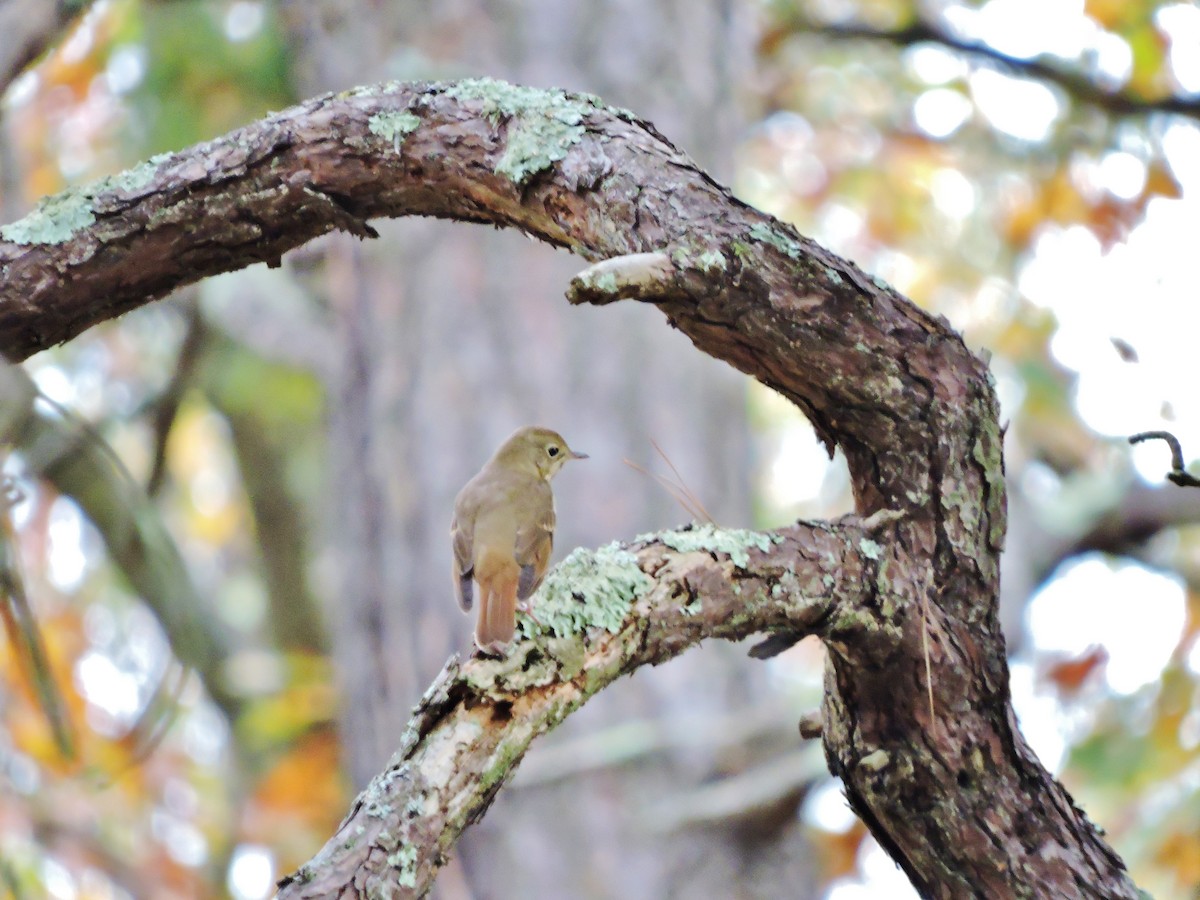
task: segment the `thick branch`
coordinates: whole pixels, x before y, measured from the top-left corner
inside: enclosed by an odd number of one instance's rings
[[[391,85],[318,98],[220,139],[49,202],[25,220],[0,230],[0,349],[22,357],[203,276],[277,258],[288,249],[338,227],[368,236],[370,217],[421,214],[514,227],[592,260],[614,260],[576,280],[571,299],[597,304],[629,296],[654,305],[700,349],[758,378],[801,406],[825,441],[846,453],[860,519],[857,552],[878,564],[862,581],[857,605],[810,586],[802,594],[840,599],[820,633],[831,651],[823,716],[825,752],[856,810],[921,891],[932,896],[1135,896],[1120,861],[1026,748],[1013,724],[1003,640],[996,617],[999,554],[1005,534],[1005,491],[998,409],[986,367],[948,326],[793,230],[738,202],[646,123],[591,98],[483,81],[427,85]],[[796,595],[786,570],[738,594],[707,568],[670,575],[646,563],[649,546],[639,550],[639,568],[695,592],[700,608],[628,646],[608,637],[575,654],[567,675],[553,653],[522,654],[521,672],[495,672],[472,662],[439,684],[389,778],[417,802],[386,829],[374,820],[394,813],[364,799],[340,839],[370,852],[352,858],[334,846],[322,858],[334,879],[374,880],[375,865],[405,871],[409,888],[437,863],[421,855],[422,835],[437,840],[436,854],[486,805],[512,758],[602,683],[636,663],[663,659],[705,636],[735,636],[762,629],[812,630],[811,602],[762,618],[766,594]],[[436,731],[465,777],[483,776],[482,795],[452,791],[459,768],[436,768],[434,782],[406,783],[410,759]],[[835,553],[828,575],[838,585],[857,571],[853,561]],[[443,808],[440,797],[478,798]]]
[[[834,428],[858,439],[840,443],[853,461],[861,444],[889,444],[898,452],[924,399],[948,338],[962,352],[961,343],[945,325],[912,307],[890,289],[771,218],[738,203],[646,123],[590,99],[482,81],[455,85],[396,85],[318,98],[211,142],[48,200],[33,214],[0,230],[0,352],[18,360],[197,279],[262,261],[277,262],[282,253],[334,228],[370,234],[365,220],[379,216],[428,215],[512,226],[593,259],[657,251],[669,251],[687,292],[660,307],[701,347],[774,386],[805,409],[832,447]],[[917,466],[887,490],[893,506],[929,492],[928,470]],[[818,308],[823,320],[848,322],[834,343],[822,326],[804,327]],[[916,354],[907,373],[901,351],[929,345],[934,355]],[[837,381],[832,373],[854,370],[862,377]],[[889,504],[872,496],[862,500],[872,510]]]
[[[312,861],[281,882],[280,899],[350,896],[421,896],[429,886],[461,831],[483,815],[532,742],[606,686],[643,665],[663,663],[710,636],[736,640],[763,630],[823,631],[838,627],[838,610],[856,607],[875,564],[860,551],[863,532],[850,521],[834,526],[799,524],[770,535],[702,528],[651,536],[619,550],[611,546],[594,554],[575,554],[556,571],[534,601],[535,616],[552,622],[564,607],[603,609],[618,603],[624,610],[604,628],[564,632],[517,643],[503,660],[453,658],[419,703],[401,746],[387,767],[359,797],[336,834]],[[595,571],[591,581],[579,573],[580,564]],[[629,586],[619,597],[611,591],[615,583]]]

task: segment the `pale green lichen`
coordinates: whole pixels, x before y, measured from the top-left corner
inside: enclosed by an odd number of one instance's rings
[[[839,272],[831,267],[827,266],[823,269],[827,279],[832,283],[838,285],[844,284],[843,278]]]
[[[706,272],[721,271],[726,271],[728,263],[725,257],[721,252],[714,250],[709,250],[700,254],[696,261],[699,269]]]
[[[540,595],[534,595],[534,612],[522,614],[518,619],[518,629],[524,637],[538,636],[540,640],[536,646],[528,643],[517,644],[515,650],[498,659],[481,661],[465,673],[466,682],[476,690],[488,692],[500,685],[502,690],[519,692],[575,678],[583,669],[586,659],[586,649],[576,636],[564,637],[549,636],[537,623],[542,620],[542,611],[537,605]]]
[[[544,121],[534,125],[524,125],[509,136],[505,152],[495,167],[497,174],[505,175],[519,185],[530,176],[548,168],[554,163],[564,158],[570,146],[578,142],[586,130],[582,126],[569,124],[558,117],[547,116]]]
[[[756,223],[749,228],[749,235],[756,240],[770,245],[793,259],[799,259],[802,254],[801,245],[797,241],[762,223]]]
[[[384,801],[378,796],[373,796],[368,799],[363,808],[366,815],[376,818],[384,819],[389,818],[392,814],[392,808],[390,804]]]
[[[0,237],[19,245],[40,244],[58,244],[67,241],[79,230],[87,227],[95,222],[95,215],[92,207],[93,197],[81,188],[42,199],[34,210],[18,221],[0,227]]]
[[[981,775],[989,771],[990,765],[985,759],[980,747],[976,746],[972,751],[969,758],[972,768],[977,774]]]
[[[639,567],[637,557],[614,542],[596,550],[577,548],[550,573],[532,600],[533,616],[521,617],[520,628],[527,636],[546,634],[565,637],[596,627],[612,632],[620,630],[635,599],[652,584],[652,580]]]
[[[862,538],[859,543],[860,549],[864,556],[870,559],[875,560],[879,559],[882,551],[881,545],[874,541],[868,538]]]
[[[835,613],[830,625],[830,632],[834,634],[845,633],[867,632],[877,630],[877,624],[875,618],[865,610],[849,607],[851,608],[841,608]]]
[[[168,153],[162,153],[154,156],[123,171],[101,179],[93,184],[88,191],[93,197],[109,190],[135,191],[149,184],[155,177],[161,164],[172,156]]]
[[[405,137],[417,129],[422,121],[414,114],[406,110],[376,113],[368,119],[368,127],[371,132],[386,140],[391,141],[395,152],[399,153]]]
[[[749,561],[749,549],[756,548],[761,551],[767,551],[773,543],[781,543],[782,537],[741,529],[723,529],[709,523],[705,523],[684,529],[639,536],[638,540],[658,540],[670,547],[681,552],[702,551],[726,553],[737,567],[745,568]]]
[[[31,212],[21,219],[0,227],[0,238],[21,245],[64,243],[73,237],[78,231],[91,225],[96,221],[94,203],[96,196],[113,191],[133,191],[139,189],[152,181],[161,162],[168,157],[164,153],[120,173],[42,199]]]
[[[793,602],[809,603],[818,602],[814,599],[820,595],[819,582],[814,573],[805,573],[803,579],[790,569],[783,572],[771,586],[770,591],[770,597],[777,599],[787,597]],[[766,594],[762,593],[761,600],[766,601]]]
[[[398,870],[397,877],[397,882],[402,888],[416,888],[417,863],[418,859],[417,847],[410,845],[406,845],[386,857],[388,865]]]
[[[564,158],[570,148],[581,140],[587,129],[582,124],[584,114],[592,108],[588,100],[571,97],[561,90],[546,90],[514,85],[488,78],[463,80],[447,89],[447,95],[458,99],[483,101],[483,113],[495,127],[504,119],[510,120],[506,149],[495,168],[496,173],[505,175],[518,184]]]
[[[976,462],[982,467],[988,488],[985,500],[989,519],[989,528],[988,539],[992,548],[998,550],[1003,547],[1006,525],[1006,515],[1004,503],[1004,486],[1003,461],[1000,449],[1003,445],[1003,438],[1000,432],[999,423],[992,417],[984,417],[984,426],[982,434],[977,437],[972,449],[972,455]]]
[[[869,771],[877,773],[886,767],[890,761],[890,756],[886,750],[879,748],[860,759],[859,766]]]
[[[384,83],[357,85],[340,92],[336,95],[340,98],[349,98],[361,96],[374,96],[380,94],[395,94],[413,86],[405,81],[391,80]]]
[[[529,746],[539,729],[539,725],[531,720],[524,720],[513,724],[499,744],[480,773],[478,781],[480,790],[486,792],[495,784],[510,776],[513,770]],[[547,710],[547,716],[556,723],[564,718],[570,712]]]
[[[611,271],[595,271],[591,269],[587,269],[578,276],[579,281],[586,289],[609,295],[616,295],[619,286],[615,274]]]
[[[630,122],[638,122],[642,121],[635,113],[626,108],[609,105],[600,96],[585,92],[573,95],[579,100],[587,103],[599,110],[606,111],[613,115]]]
[[[689,267],[691,263],[691,255],[686,247],[679,246],[672,249],[670,256],[671,260],[677,267],[681,269]]]

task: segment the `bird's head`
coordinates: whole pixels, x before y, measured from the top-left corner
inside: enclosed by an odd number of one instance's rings
[[[588,458],[587,454],[572,450],[563,438],[555,431],[541,427],[527,426],[516,431],[496,452],[495,458],[502,466],[530,473],[549,481],[567,460]]]

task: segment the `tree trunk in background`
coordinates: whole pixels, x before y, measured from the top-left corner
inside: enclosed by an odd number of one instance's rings
[[[342,237],[328,244],[328,288],[343,369],[330,394],[331,497],[327,517],[339,604],[329,612],[342,691],[344,740],[351,775],[360,785],[382,767],[396,746],[414,701],[453,651],[468,652],[472,622],[458,611],[450,589],[448,529],[453,496],[503,439],[520,424],[539,423],[556,429],[593,458],[559,477],[556,562],[577,545],[592,546],[687,520],[688,514],[657,484],[621,463],[625,457],[662,472],[650,442],[657,441],[719,523],[750,525],[752,459],[745,415],[746,378],[695,351],[680,334],[665,340],[657,312],[633,303],[603,310],[567,307],[561,295],[580,261],[514,235],[432,221],[384,222],[373,246]],[[734,91],[748,69],[750,33],[732,0],[643,0],[636,2],[375,3],[316,0],[286,4],[302,96],[390,78],[478,75],[594,93],[647,117],[721,179],[728,179],[743,105]],[[502,794],[493,813],[458,845],[474,897],[663,897],[693,894],[701,883],[709,896],[776,896],[776,877],[800,885],[809,862],[797,848],[794,794],[779,821],[651,835],[640,821],[651,804],[716,775],[721,764],[741,767],[781,747],[764,740],[732,762],[704,746],[656,752],[632,766]],[[686,732],[691,722],[764,703],[763,674],[735,648],[722,645],[636,677],[625,690],[608,691],[564,727],[562,738],[642,719],[650,731]],[[773,875],[756,889],[763,864]]]

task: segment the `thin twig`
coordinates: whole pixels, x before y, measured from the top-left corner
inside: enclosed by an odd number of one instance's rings
[[[1143,97],[1130,90],[1107,90],[1089,78],[1052,63],[1009,55],[985,43],[957,37],[928,22],[920,21],[899,29],[887,30],[860,23],[826,23],[802,17],[794,21],[797,27],[826,37],[874,40],[888,43],[902,48],[925,42],[937,43],[978,60],[986,60],[1007,70],[1015,75],[1038,79],[1056,84],[1077,101],[1101,108],[1114,115],[1124,116],[1163,112],[1200,119],[1200,102],[1193,96],[1170,95],[1159,98]]]
[[[206,337],[206,326],[200,312],[195,296],[189,298],[183,308],[186,321],[186,332],[180,347],[174,372],[167,386],[152,405],[152,427],[154,439],[153,463],[146,487],[146,493],[153,498],[159,493],[165,477],[167,445],[187,388],[194,378]]]
[[[1179,441],[1172,433],[1165,431],[1150,431],[1136,434],[1128,438],[1129,444],[1135,444],[1149,440],[1157,439],[1165,441],[1170,447],[1172,467],[1166,478],[1180,487],[1200,487],[1200,479],[1188,473],[1184,468],[1182,449]]]
[[[930,727],[932,728],[936,721],[932,683],[931,657],[929,643],[929,597],[926,593],[922,598],[922,641],[929,709],[931,717]]]
[[[693,520],[704,521],[716,526],[716,523],[696,494],[689,488],[676,467],[653,438],[650,443],[666,463],[678,481],[672,481],[651,471],[627,458],[623,459],[624,463],[635,470],[653,479],[669,493],[684,509]]]
[[[699,511],[692,506],[686,496],[681,493],[679,487],[663,477],[648,470],[639,464],[623,457],[623,462],[631,468],[651,478],[668,492],[676,502],[680,504],[691,519],[699,518]]]
[[[709,523],[715,525],[715,521],[698,497],[688,486],[675,465],[654,439],[651,439],[651,444],[671,470],[677,480],[677,484],[702,515],[703,519]]]

